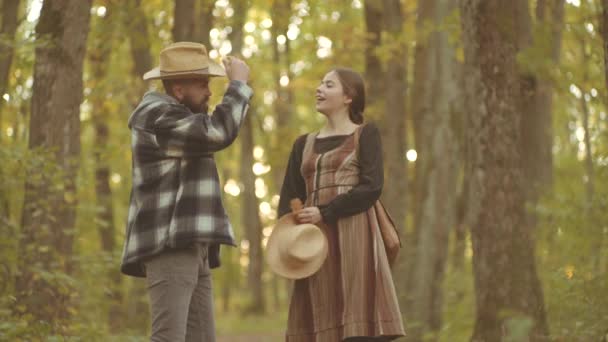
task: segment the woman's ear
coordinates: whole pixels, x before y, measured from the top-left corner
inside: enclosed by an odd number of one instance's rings
[[[347,105],[352,103],[352,98],[349,98],[351,97],[345,95],[344,98],[345,98],[344,100],[344,104],[348,104]]]

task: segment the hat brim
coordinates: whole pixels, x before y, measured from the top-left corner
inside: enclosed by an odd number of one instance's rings
[[[328,254],[328,244],[324,233],[323,232],[324,239],[323,246],[321,251],[314,260],[299,267],[292,265],[287,265],[282,258],[279,257],[279,242],[277,237],[286,230],[292,228],[298,224],[293,213],[289,213],[280,218],[274,228],[269,238],[266,249],[266,259],[269,266],[272,271],[281,276],[293,280],[302,279],[310,276],[317,272],[322,266],[326,259]],[[320,229],[316,225],[315,228]]]
[[[209,59],[209,64],[208,68],[201,69],[197,70],[188,71],[172,72],[165,72],[161,71],[159,67],[157,67],[147,72],[143,76],[143,80],[168,79],[190,78],[203,77],[223,77],[227,75],[223,67],[217,63]]]

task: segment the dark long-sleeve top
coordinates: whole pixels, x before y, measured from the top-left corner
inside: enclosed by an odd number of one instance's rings
[[[383,172],[382,149],[380,134],[375,124],[369,123],[362,128],[359,143],[360,182],[346,193],[338,195],[326,205],[319,207],[324,223],[335,223],[339,218],[351,216],[365,211],[371,207],[380,196],[383,185]],[[305,180],[301,172],[303,153],[307,135],[302,135],[294,143],[290,156],[281,190],[278,210],[279,216],[290,212],[290,199],[299,198],[304,204],[307,197]],[[315,153],[322,154],[340,146],[349,135],[336,135],[320,138],[316,138],[314,144]]]

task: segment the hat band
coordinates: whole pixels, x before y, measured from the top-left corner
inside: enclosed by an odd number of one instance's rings
[[[187,73],[204,72],[209,70],[209,67],[205,67],[207,68],[189,70],[173,71],[166,71],[160,70],[160,74],[163,75],[171,75]]]

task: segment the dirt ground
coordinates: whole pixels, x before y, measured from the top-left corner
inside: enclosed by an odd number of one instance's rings
[[[283,341],[283,335],[279,334],[273,334],[271,335],[246,335],[224,336],[217,336],[217,342],[279,342]]]

